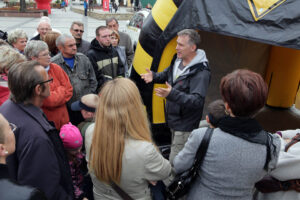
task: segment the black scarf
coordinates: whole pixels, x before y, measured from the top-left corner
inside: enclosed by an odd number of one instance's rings
[[[268,165],[271,159],[271,149],[271,145],[273,145],[273,151],[272,153],[275,154],[276,152],[276,147],[273,143],[273,139],[270,134],[263,130],[259,123],[254,119],[250,118],[234,117],[226,116],[222,118],[221,118],[219,122],[218,121],[218,126],[221,130],[234,136],[245,140],[249,142],[254,143],[265,145],[267,149],[266,161],[264,167],[265,171],[266,170],[268,169]]]

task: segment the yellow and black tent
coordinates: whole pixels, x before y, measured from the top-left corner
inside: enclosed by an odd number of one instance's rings
[[[149,16],[144,23],[136,50],[131,77],[136,81],[149,114],[150,119],[153,124],[161,124],[165,122],[163,109],[164,100],[154,95],[153,88],[160,86],[156,84],[145,84],[140,78],[140,73],[145,73],[145,69],[149,68],[153,71],[159,72],[164,70],[170,63],[175,54],[176,34],[183,29],[190,28],[198,30],[202,39],[201,48],[205,50],[209,60],[212,73],[212,81],[207,96],[206,103],[220,97],[218,88],[221,77],[237,68],[247,68],[262,74],[269,86],[269,94],[267,104],[271,106],[287,108],[294,104],[296,99],[296,108],[298,101],[297,95],[300,77],[300,0],[221,0],[157,0]]]

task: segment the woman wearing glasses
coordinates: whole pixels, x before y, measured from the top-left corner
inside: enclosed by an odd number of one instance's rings
[[[68,76],[61,67],[53,63],[50,63],[50,57],[49,53],[48,46],[44,41],[35,41],[33,40],[28,43],[25,49],[25,56],[30,60],[36,60],[41,65],[45,68],[48,73],[50,85],[50,96],[44,100],[42,108],[44,112],[49,120],[54,122],[57,129],[60,130],[61,126],[69,122],[69,117],[66,105],[66,102],[69,101],[73,94],[73,89],[68,77]]]
[[[22,200],[27,200],[36,199],[45,200],[46,198],[43,193],[36,189],[26,186],[17,185],[16,183],[10,180],[9,173],[6,163],[6,158],[10,155],[15,152],[15,137],[13,132],[17,129],[16,125],[9,123],[0,113],[0,199],[13,200],[17,199]]]

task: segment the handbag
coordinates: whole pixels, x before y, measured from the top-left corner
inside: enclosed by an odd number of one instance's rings
[[[115,182],[111,181],[110,186],[111,184],[111,186],[118,194],[123,200],[135,200],[127,194],[123,189],[118,186]]]
[[[188,193],[188,192],[196,178],[198,173],[198,171],[201,165],[207,150],[209,143],[210,140],[213,133],[213,129],[209,127],[206,131],[201,143],[198,148],[194,162],[191,168],[181,173],[176,175],[172,182],[170,184],[166,189],[166,191],[167,199],[172,200],[178,199]]]

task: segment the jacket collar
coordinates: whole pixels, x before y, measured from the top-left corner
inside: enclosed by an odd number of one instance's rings
[[[21,110],[22,110],[26,113],[38,123],[42,126],[41,127],[46,131],[44,132],[49,132],[51,130],[55,129],[48,121],[45,115],[40,108],[37,107],[32,104],[26,104],[19,103],[21,104],[17,104]]]

